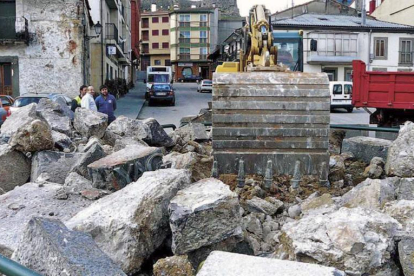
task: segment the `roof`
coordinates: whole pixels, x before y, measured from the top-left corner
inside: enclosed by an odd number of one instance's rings
[[[169,13],[169,11],[161,10],[153,12],[149,11],[146,11],[141,13],[141,17],[144,16],[151,16],[164,15],[168,15]]]
[[[214,13],[214,8],[208,9],[210,8],[179,8],[181,9],[174,10],[170,12],[170,14],[177,13]]]
[[[312,28],[318,27],[331,28],[345,28],[349,30],[361,29],[395,30],[393,31],[407,31],[414,32],[414,26],[405,25],[370,19],[366,19],[366,26],[361,26],[362,22],[362,18],[360,17],[345,15],[337,15],[315,14],[304,14],[293,17],[294,18],[283,19],[276,21],[272,21],[273,28],[284,27],[289,27]]]

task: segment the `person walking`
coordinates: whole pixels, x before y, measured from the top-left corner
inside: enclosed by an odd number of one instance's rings
[[[81,102],[82,98],[86,93],[87,91],[87,87],[86,85],[82,85],[79,90],[79,95],[72,100],[71,107],[71,109],[74,113],[76,109],[77,108],[81,106]]]
[[[117,108],[116,104],[116,100],[114,96],[108,93],[108,89],[106,85],[101,85],[100,90],[101,95],[97,97],[95,101],[98,111],[100,112],[108,115],[108,124],[109,124],[117,118],[114,116],[114,112]]]
[[[82,97],[81,103],[81,107],[85,108],[90,110],[97,111],[97,108],[93,97],[95,93],[94,88],[93,86],[89,86],[87,89],[87,93]]]

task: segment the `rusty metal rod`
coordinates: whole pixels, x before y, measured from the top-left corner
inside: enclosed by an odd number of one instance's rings
[[[2,273],[7,276],[41,276],[43,275],[36,273],[38,272],[33,271],[18,263],[14,261],[7,258],[0,254],[0,273]]]

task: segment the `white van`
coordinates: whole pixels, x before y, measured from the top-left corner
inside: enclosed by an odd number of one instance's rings
[[[352,98],[353,83],[351,82],[337,81],[332,81],[334,82],[330,82],[329,86],[331,98],[331,110],[337,108],[342,108],[346,109],[349,114],[353,111]]]

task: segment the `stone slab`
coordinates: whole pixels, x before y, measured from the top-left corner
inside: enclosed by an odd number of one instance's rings
[[[391,141],[376,138],[359,136],[360,137],[354,137],[343,140],[342,147],[342,152],[351,152],[356,158],[361,160],[368,164],[369,164],[373,157],[380,157],[386,160],[387,158],[388,149],[391,145]]]

